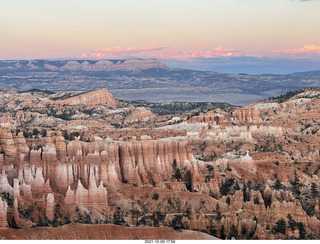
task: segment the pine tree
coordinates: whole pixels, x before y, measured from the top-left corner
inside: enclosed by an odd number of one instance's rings
[[[225,240],[226,238],[225,232],[225,228],[223,224],[220,229],[220,239]]]
[[[44,129],[41,130],[41,135],[42,137],[46,137],[47,135],[47,131]]]
[[[299,187],[300,189],[301,184],[299,178],[298,178],[296,170],[294,172],[294,180],[290,182],[293,187],[293,191],[297,194],[299,195],[301,193]]]
[[[219,223],[220,221],[222,218],[222,217],[219,204],[217,202],[216,209],[217,213],[217,217],[216,218]]]
[[[311,186],[311,189],[313,196],[317,196],[318,192],[316,184],[313,182]]]
[[[246,183],[247,182],[243,181],[243,198],[245,203],[247,200],[247,188]]]
[[[281,189],[282,185],[279,179],[277,179],[275,183],[274,188],[277,190]]]
[[[284,234],[285,234],[286,227],[286,223],[284,219],[280,219],[280,220],[275,223],[277,224],[273,227],[273,231],[278,232]]]
[[[228,205],[229,207],[230,205],[230,197],[228,196],[226,200],[226,202]]]
[[[123,225],[125,222],[123,218],[123,213],[121,211],[120,207],[117,207],[116,211],[114,213],[114,224],[117,225]]]
[[[236,238],[237,238],[238,234],[237,228],[236,228],[234,224],[231,226],[230,232],[228,236],[228,239],[232,239],[233,237]]]
[[[296,223],[292,218],[293,217],[289,214],[287,215],[288,221],[289,227],[290,227],[293,232],[297,224]]]
[[[190,170],[189,169],[186,173],[186,188],[190,191],[192,191],[192,175]]]
[[[299,239],[305,239],[306,235],[306,232],[304,226],[302,222],[298,222],[297,224],[299,231]]]

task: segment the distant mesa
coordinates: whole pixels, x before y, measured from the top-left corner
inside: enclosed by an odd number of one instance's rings
[[[127,60],[99,60],[95,61],[91,60],[62,60],[58,61],[40,60],[24,60],[2,61],[0,63],[0,70],[29,70],[42,71],[46,70],[55,71],[104,71],[136,71],[148,69],[167,69],[167,66],[155,59],[129,59]]]

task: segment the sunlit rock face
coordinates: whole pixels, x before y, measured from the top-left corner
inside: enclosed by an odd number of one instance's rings
[[[103,89],[99,89],[94,91],[85,93],[80,95],[62,100],[58,102],[57,103],[61,105],[79,105],[83,104],[90,105],[107,104],[112,107],[117,106],[118,102],[107,90]]]

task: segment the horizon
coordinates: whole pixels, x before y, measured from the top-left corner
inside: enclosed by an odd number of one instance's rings
[[[111,60],[137,58],[143,59],[156,58],[171,67],[226,73],[237,73],[260,74],[266,73],[283,74],[320,69],[320,33],[316,31],[319,20],[320,1],[314,0],[267,0],[260,1],[248,0],[239,1],[235,0],[216,1],[200,0],[196,2],[191,0],[135,1],[124,0],[108,2],[97,0],[90,1],[80,0],[71,0],[60,2],[33,0],[26,1],[18,0],[3,0],[3,6],[0,10],[0,31],[2,38],[0,42],[0,60],[67,59],[89,59],[95,60],[104,59]]]
[[[313,72],[320,71],[320,68],[316,67],[313,69],[307,69],[309,68],[304,69],[294,70],[285,72],[281,72],[277,73],[271,71],[269,72],[263,71],[259,72],[251,71],[248,72],[242,71],[246,69],[238,69],[238,71],[234,70],[228,70],[228,68],[224,68],[215,70],[208,68],[206,69],[207,66],[203,66],[198,70],[195,64],[191,65],[187,62],[175,60],[174,61],[170,60],[163,60],[155,58],[128,58],[110,59],[106,58],[98,59],[71,58],[53,58],[49,59],[41,58],[39,59],[4,59],[0,60],[0,62],[28,61],[74,61],[81,62],[90,61],[94,62],[103,61],[115,61],[138,60],[154,60],[164,64],[169,68],[176,69],[182,69],[198,71],[209,72],[221,73],[232,74],[236,74],[259,75],[288,75],[296,73]]]

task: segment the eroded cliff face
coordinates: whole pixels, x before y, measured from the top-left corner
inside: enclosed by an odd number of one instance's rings
[[[261,120],[259,113],[260,112],[253,107],[248,106],[243,108],[237,109],[232,114],[235,120],[238,120],[242,122],[253,122],[251,121],[260,122]]]
[[[28,209],[25,200],[37,202],[45,198],[45,204],[39,205],[41,218],[46,217],[50,223],[57,221],[56,204],[64,208],[63,213],[69,215],[77,209],[77,214],[85,215],[90,209],[95,208],[90,218],[102,221],[110,215],[108,188],[115,192],[122,188],[123,183],[138,187],[148,185],[176,191],[187,191],[184,183],[172,179],[175,169],[189,170],[199,175],[199,167],[196,160],[188,149],[186,140],[152,140],[149,136],[144,136],[139,140],[134,140],[126,142],[119,142],[101,139],[97,136],[93,142],[83,142],[78,139],[66,143],[60,132],[55,137],[53,132],[48,132],[47,137],[42,141],[44,145],[37,150],[30,149],[19,133],[17,137],[19,150],[12,144],[6,143],[13,141],[13,135],[5,129],[1,132],[3,145],[12,145],[9,150],[4,150],[3,170],[1,175],[0,190],[9,194],[8,197]],[[19,155],[31,155],[11,165],[11,153],[12,149]],[[2,208],[1,226],[5,226],[6,206],[4,201]],[[28,226],[23,220],[21,225]],[[13,186],[8,182],[14,182]],[[25,151],[27,147],[29,152]]]
[[[139,222],[136,218],[147,208],[151,213],[164,211],[168,214],[162,219],[158,216],[154,221],[161,221],[164,226],[176,225],[177,218],[181,220],[181,228],[203,230],[209,232],[214,230],[219,232],[232,233],[235,229],[241,234],[245,228],[247,234],[261,238],[271,239],[275,237],[270,231],[280,218],[288,221],[288,215],[297,222],[301,222],[308,233],[314,233],[318,235],[320,222],[316,217],[308,216],[300,203],[293,194],[282,190],[271,189],[268,182],[262,191],[252,189],[251,182],[249,188],[244,186],[250,183],[241,180],[245,169],[247,177],[251,175],[255,178],[269,178],[260,163],[260,159],[254,159],[249,153],[239,158],[231,156],[208,163],[195,159],[188,146],[188,142],[180,139],[170,139],[153,140],[148,136],[123,142],[97,137],[91,142],[76,140],[67,142],[59,131],[56,136],[51,131],[43,141],[43,146],[38,153],[30,150],[30,156],[11,165],[11,158],[5,156],[8,151],[4,151],[4,163],[0,181],[0,190],[5,194],[0,202],[0,227],[6,227],[15,224],[21,227],[32,226],[31,215],[35,225],[41,225],[45,220],[48,225],[62,225],[70,221],[84,223],[121,221],[121,210],[129,214],[123,221],[135,225]],[[27,155],[25,139],[18,135],[16,154]],[[4,140],[15,140],[6,129],[1,134]],[[287,229],[287,235],[300,237],[298,233]],[[315,201],[315,210],[319,213],[319,203]],[[312,178],[306,177],[308,181],[317,182]],[[238,189],[234,184],[239,179]],[[8,207],[8,200],[14,204]],[[31,206],[36,203],[37,209]],[[25,213],[22,217],[19,211]]]

